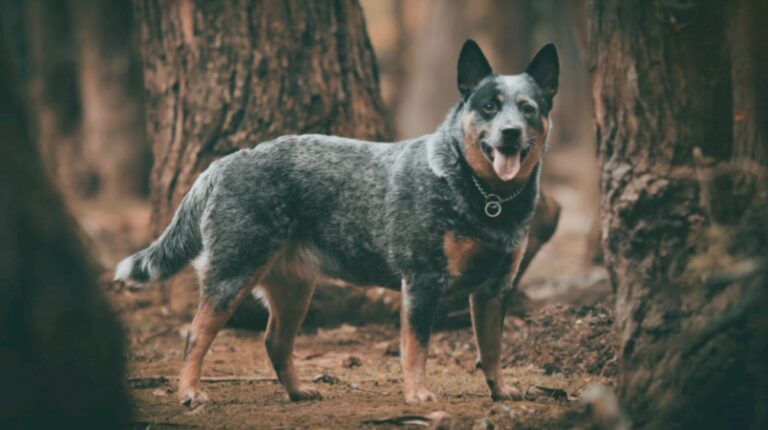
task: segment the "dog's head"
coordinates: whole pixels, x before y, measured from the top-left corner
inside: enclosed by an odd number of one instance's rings
[[[463,101],[462,116],[462,150],[468,163],[477,176],[492,182],[507,182],[527,178],[541,156],[549,129],[549,115],[558,86],[559,65],[556,47],[552,44],[545,45],[527,67],[524,73],[517,75],[495,75],[479,46],[469,39],[462,48],[458,63],[458,86]]]

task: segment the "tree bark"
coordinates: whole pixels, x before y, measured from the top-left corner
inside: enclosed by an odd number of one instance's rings
[[[87,252],[75,232],[75,223],[67,212],[61,199],[46,178],[36,145],[28,132],[26,115],[4,46],[3,22],[0,22],[0,136],[0,221],[0,361],[3,372],[3,388],[0,392],[0,428],[127,428],[130,416],[129,399],[123,383],[123,359],[122,332],[109,306],[99,293],[93,268],[87,260]]]
[[[151,180],[152,223],[157,234],[167,225],[177,205],[196,177],[214,158],[289,133],[322,133],[381,140],[390,134],[383,119],[375,60],[366,32],[361,9],[356,1],[320,2],[305,0],[286,3],[274,0],[264,1],[215,2],[184,0],[170,2],[136,0],[134,4],[140,32],[146,89],[148,93],[148,124],[155,160]]]
[[[617,0],[597,0],[591,3],[591,59],[594,63],[593,84],[598,150],[601,159],[602,227],[605,258],[617,296],[617,322],[620,334],[620,363],[619,392],[635,428],[765,428],[768,424],[768,374],[763,359],[768,352],[766,310],[766,233],[764,223],[757,221],[766,214],[765,166],[765,140],[747,139],[737,132],[735,103],[741,97],[735,90],[740,84],[732,80],[733,54],[739,47],[728,43],[728,34],[743,23],[728,17],[736,3],[750,11],[743,16],[761,16],[746,2],[628,2]],[[730,168],[745,155],[750,156],[747,165],[763,165],[750,171]],[[768,122],[768,117],[750,116],[743,121],[754,121],[755,126]],[[758,55],[764,65],[766,51]]]
[[[150,150],[145,131],[142,92],[142,72],[133,30],[133,16],[130,0],[70,0],[69,5],[72,12],[72,20],[78,51],[78,77],[83,108],[83,130],[82,134],[84,162],[95,178],[94,193],[107,200],[138,198],[146,195],[148,188]]]
[[[171,1],[135,0],[134,6],[141,42],[147,100],[148,133],[153,143],[154,164],[151,176],[152,227],[157,235],[169,222],[177,205],[196,177],[213,159],[285,134],[320,133],[383,141],[391,135],[384,119],[374,55],[366,32],[362,11],[356,0],[329,2],[305,0],[286,2],[276,0],[219,2],[184,0]],[[173,283],[195,284],[188,274]],[[176,310],[188,309],[189,304],[182,301]],[[188,288],[179,297],[196,295]]]

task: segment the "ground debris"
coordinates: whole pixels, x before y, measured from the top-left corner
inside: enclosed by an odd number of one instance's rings
[[[152,376],[148,377],[136,377],[128,379],[128,384],[130,388],[137,389],[141,389],[156,388],[165,385],[169,384],[169,379],[163,376]]]
[[[548,375],[560,373],[565,374],[581,373],[609,377],[615,376],[618,370],[616,360],[616,335],[613,323],[613,297],[609,296],[592,305],[584,306],[556,305],[548,306],[526,317],[523,329],[507,327],[505,339],[504,366],[524,366],[532,363],[545,371]]]
[[[404,415],[380,419],[363,420],[363,424],[380,425],[400,425],[398,426],[413,425],[427,427],[430,429],[438,430],[447,430],[451,428],[452,419],[451,415],[444,411],[437,411],[424,415]]]
[[[342,367],[347,368],[353,368],[360,367],[362,364],[362,360],[358,357],[354,355],[350,355],[345,358],[342,362]]]
[[[312,380],[316,383],[334,384],[338,384],[341,380],[339,378],[333,375],[327,374],[317,374]]]
[[[573,401],[578,399],[578,397],[572,395],[562,388],[552,388],[539,385],[535,385],[528,388],[525,392],[523,398],[532,401],[542,398],[550,398],[559,401]]]
[[[393,341],[388,343],[384,352],[385,357],[386,356],[390,356],[397,357],[400,355],[400,342],[398,341]]]
[[[333,329],[309,329],[298,337],[294,353],[298,361],[301,381],[321,387],[326,400],[297,407],[285,399],[284,389],[277,382],[263,344],[263,333],[237,329],[224,330],[215,342],[203,370],[202,384],[212,399],[206,408],[182,413],[176,397],[168,389],[177,387],[179,367],[183,359],[184,340],[176,336],[174,330],[187,327],[187,320],[163,315],[160,291],[146,288],[130,296],[124,293],[110,292],[108,297],[121,303],[152,298],[154,305],[148,307],[120,306],[130,338],[145,340],[131,343],[128,384],[138,406],[137,418],[151,424],[153,428],[163,428],[176,417],[182,422],[204,428],[248,428],[245,423],[284,428],[448,428],[452,429],[487,428],[512,428],[518,430],[549,428],[596,428],[590,412],[580,402],[560,401],[563,392],[537,393],[537,399],[494,404],[490,402],[482,372],[475,369],[477,351],[471,329],[435,332],[429,358],[430,383],[443,402],[432,407],[450,413],[450,419],[434,419],[428,406],[405,405],[402,396],[402,378],[397,327],[390,325],[343,326]],[[612,308],[606,301],[584,306],[547,306],[533,311],[524,318],[507,318],[503,344],[504,372],[508,381],[524,392],[527,387],[560,387],[567,393],[581,393],[591,381],[599,381],[611,387],[613,382],[605,368],[615,364],[615,354],[611,348],[608,360],[595,353],[612,341],[608,336],[612,321]],[[385,417],[411,417],[414,423],[363,423]],[[358,357],[364,365],[350,371],[340,366],[350,356]],[[515,425],[499,424],[512,422],[504,409],[489,412],[493,405],[504,405],[511,409]],[[597,372],[590,374],[587,366],[579,366],[578,360],[590,360]],[[549,372],[544,371],[543,363],[552,364]]]
[[[496,404],[489,409],[484,417],[475,421],[472,430],[490,430],[513,429],[515,426],[515,418],[516,412],[505,405]]]

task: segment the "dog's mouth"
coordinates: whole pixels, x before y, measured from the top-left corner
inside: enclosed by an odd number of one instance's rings
[[[529,152],[530,147],[520,148],[519,147],[513,150],[506,150],[494,147],[481,140],[480,143],[481,150],[486,159],[490,162],[497,176],[504,181],[509,181],[515,178],[521,167],[521,162]]]

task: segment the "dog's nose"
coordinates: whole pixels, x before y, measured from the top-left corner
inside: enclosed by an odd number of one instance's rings
[[[504,142],[516,142],[520,137],[522,133],[522,129],[519,127],[509,127],[501,130],[502,135]]]

